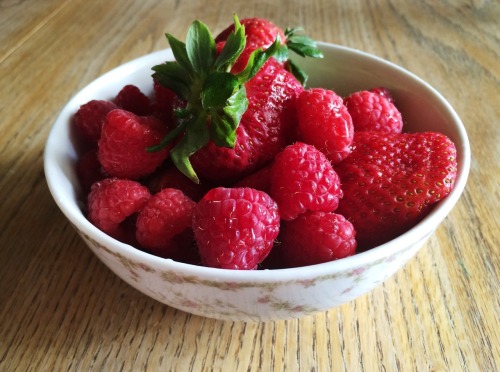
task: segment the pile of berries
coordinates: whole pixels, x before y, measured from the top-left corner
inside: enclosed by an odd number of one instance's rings
[[[152,96],[147,96],[134,85],[124,86],[111,100],[93,100],[81,106],[74,116],[73,125],[85,149],[77,164],[77,172],[85,195],[88,219],[97,227],[114,238],[156,255],[188,263],[228,269],[284,268],[316,264],[343,258],[387,242],[409,229],[422,219],[434,205],[452,190],[456,176],[456,148],[449,138],[436,132],[403,133],[403,118],[387,88],[377,87],[341,97],[328,88],[305,88],[306,74],[287,58],[289,50],[303,56],[322,57],[313,42],[293,29],[283,30],[265,19],[251,18],[240,21],[235,17],[235,23],[213,38],[201,22],[193,22],[185,44],[167,34],[176,60],[153,67]]]

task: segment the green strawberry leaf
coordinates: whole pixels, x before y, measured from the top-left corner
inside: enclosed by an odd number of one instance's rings
[[[179,40],[170,34],[166,33],[166,36],[173,53],[175,59],[177,63],[185,69],[191,75],[193,75],[193,71],[191,63],[188,57],[185,43]]]
[[[227,101],[233,94],[238,87],[239,84],[238,79],[235,75],[227,72],[220,72],[216,71],[210,73],[207,77],[204,83],[201,94],[201,103],[203,108],[207,110],[221,108],[225,106]]]
[[[207,114],[201,114],[197,117],[193,117],[186,126],[190,129],[185,131],[182,138],[174,147],[170,152],[171,158],[174,164],[180,171],[194,182],[199,184],[199,180],[190,162],[189,157],[208,143],[210,138],[209,131],[207,124]]]
[[[214,66],[216,70],[220,71],[222,70],[229,71],[232,65],[237,59],[240,55],[244,48],[246,44],[246,39],[244,26],[242,26],[238,19],[236,15],[234,17],[235,26],[235,30],[228,37],[225,42],[224,46],[221,51],[215,62]]]
[[[242,84],[250,80],[261,68],[267,60],[271,57],[280,49],[281,43],[278,36],[276,39],[267,49],[263,50],[260,48],[253,51],[250,56],[246,66],[244,70],[237,74],[237,76],[241,84]]]
[[[293,74],[302,85],[303,86],[305,86],[307,82],[308,78],[308,76],[306,72],[302,69],[294,62],[292,60],[288,60],[285,66],[287,70]]]
[[[194,71],[202,77],[206,76],[211,69],[215,60],[216,52],[215,40],[206,25],[197,20],[193,22],[188,31],[186,39],[186,47],[187,55]]]
[[[193,82],[190,73],[182,66],[176,62],[169,61],[151,68],[155,72],[152,76],[162,85],[170,89],[184,100],[188,100]]]
[[[220,110],[214,110],[210,112],[211,118],[212,120],[210,129],[211,131],[211,138],[217,146],[233,148],[236,140],[236,130],[243,115],[248,107],[248,100],[246,96],[246,91],[244,87],[242,87],[237,91],[227,100],[227,104]]]

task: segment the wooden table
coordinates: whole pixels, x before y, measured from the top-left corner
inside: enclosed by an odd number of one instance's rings
[[[360,1],[295,0],[219,1],[136,1],[2,0],[0,8],[0,371],[115,371],[119,370],[228,371],[320,371],[335,370],[358,371],[391,370],[410,371],[500,371],[500,333],[499,168],[500,4],[494,1]],[[460,115],[470,136],[473,155],[469,184],[457,206],[426,245],[405,268],[374,291],[346,305],[299,320],[258,323],[223,322],[189,315],[152,300],[122,282],[90,252],[63,216],[50,196],[44,177],[42,154],[51,125],[68,99],[102,73],[126,61],[168,46],[163,35],[167,31],[183,38],[191,22],[197,17],[217,33],[232,21],[233,10],[242,18],[256,15],[270,19],[282,27],[302,25],[313,38],[357,48],[395,62],[427,80],[445,96]]]

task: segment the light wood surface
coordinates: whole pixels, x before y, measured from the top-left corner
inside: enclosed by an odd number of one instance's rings
[[[500,371],[500,330],[499,175],[500,5],[495,0],[417,1],[308,0],[204,1],[138,1],[0,0],[0,371],[327,371]],[[124,62],[166,47],[165,31],[183,38],[190,23],[197,17],[217,33],[231,23],[233,11],[241,17],[263,16],[283,27],[301,25],[316,39],[357,48],[397,63],[430,82],[449,100],[464,122],[470,138],[473,156],[470,178],[460,202],[422,250],[402,270],[372,292],[348,304],[317,315],[296,320],[261,323],[222,322],[186,314],[152,300],[121,281],[94,256],[69,225],[50,196],[43,174],[43,147],[52,124],[67,100],[96,77]]]

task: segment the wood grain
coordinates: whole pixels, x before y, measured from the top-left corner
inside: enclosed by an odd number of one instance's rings
[[[238,1],[126,1],[0,0],[0,371],[113,371],[117,370],[226,371],[376,371],[500,371],[500,289],[499,217],[500,143],[498,95],[500,91],[500,3],[486,0],[410,1],[388,0],[376,1],[278,0]],[[202,20],[216,33],[230,24],[233,11],[242,17],[259,16],[269,18],[280,26],[301,25],[316,39],[346,45],[372,53],[401,65],[431,83],[449,100],[466,126],[473,152],[470,178],[462,199],[421,251],[401,271],[372,292],[344,306],[298,320],[258,323],[223,322],[190,315],[163,305],[139,293],[117,278],[89,251],[59,211],[48,192],[43,173],[43,147],[51,126],[64,104],[76,92],[104,72],[128,60],[167,47],[163,34],[168,31],[182,38],[195,17]]]

